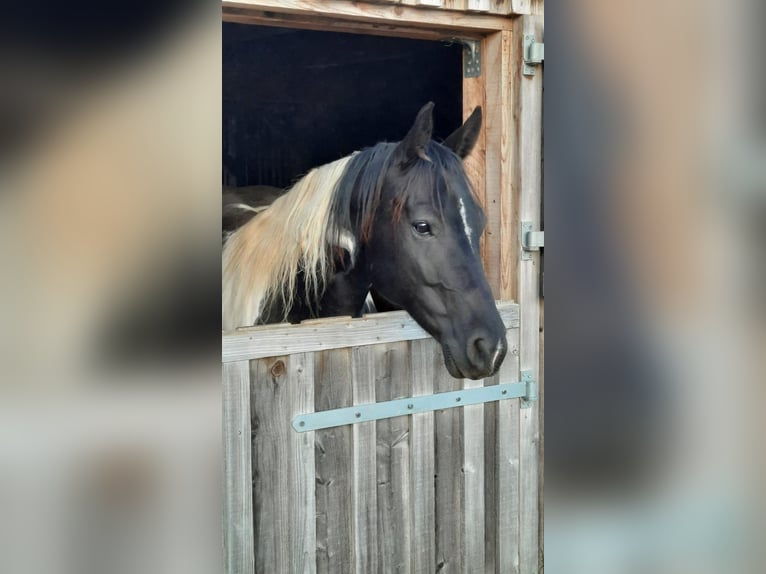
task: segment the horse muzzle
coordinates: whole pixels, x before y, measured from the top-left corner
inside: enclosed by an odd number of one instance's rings
[[[500,367],[507,353],[507,342],[504,331],[500,336],[493,336],[489,331],[479,330],[472,333],[462,344],[455,341],[442,344],[446,368],[453,377],[458,378],[480,379],[494,375]]]

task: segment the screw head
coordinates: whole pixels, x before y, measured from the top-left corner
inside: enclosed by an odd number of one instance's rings
[[[455,402],[461,402],[461,397],[457,397],[455,400],[457,401]]]
[[[299,421],[299,425],[300,427],[304,427],[305,425],[305,421]]]
[[[355,417],[358,418],[362,417],[361,416],[361,414],[362,413],[359,412],[355,413]]]

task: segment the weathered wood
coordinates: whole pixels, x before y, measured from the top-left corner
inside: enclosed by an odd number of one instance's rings
[[[255,536],[255,573],[260,574],[290,570],[290,542],[289,523],[287,513],[289,494],[287,477],[289,473],[289,460],[287,455],[288,435],[292,430],[286,422],[289,415],[284,389],[287,383],[287,357],[276,357],[251,362],[251,404],[253,435],[253,484]]]
[[[353,491],[354,513],[355,571],[363,574],[377,572],[378,549],[377,524],[376,446],[376,421],[370,421],[353,425],[353,461],[354,487]],[[375,370],[374,347],[355,347],[352,351],[352,383],[353,405],[375,403]]]
[[[349,425],[315,431],[317,552],[317,574],[344,574],[354,572],[353,550],[353,500],[351,495],[353,487],[353,472],[348,462],[352,457],[352,431]],[[315,410],[319,411],[351,406],[352,402],[351,375],[351,349],[338,349],[315,354]]]
[[[497,402],[489,402],[484,404],[484,492],[485,572],[495,572],[497,541],[496,523],[497,519],[497,474],[496,470],[497,462]],[[494,386],[500,384],[500,378],[497,374],[484,380],[485,386]],[[506,378],[502,381],[518,380]]]
[[[295,415],[313,412],[314,400],[313,375],[313,359],[310,355],[300,353],[289,356],[261,360],[252,362],[251,395],[251,408],[255,430],[253,444],[255,530],[257,534],[255,544],[255,573],[283,571],[312,573],[316,571],[316,534],[314,432],[295,433],[289,423]]]
[[[316,482],[314,448],[314,431],[295,433],[290,429],[287,434],[289,438],[287,455],[289,462],[289,475],[287,480],[289,492],[288,498],[284,502],[288,504],[289,511],[290,555],[291,572],[312,574],[316,572],[316,523],[315,490]],[[286,396],[288,418],[280,422],[289,428],[290,422],[296,415],[314,412],[314,366],[313,355],[305,353],[291,355],[288,366]]]
[[[487,12],[490,8],[490,0],[467,0],[467,10],[474,11],[482,11]]]
[[[379,550],[378,569],[382,574],[410,572],[411,560],[410,481],[409,416],[405,416],[377,421],[377,456],[378,546]],[[409,355],[409,343],[402,342],[375,346],[375,391],[378,402],[410,396]]]
[[[511,19],[499,15],[479,13],[474,10],[489,11],[489,0],[465,0],[458,2],[444,2],[444,9],[422,9],[416,6],[407,6],[402,2],[377,4],[342,0],[240,0],[236,2],[225,0],[222,3],[224,21],[230,21],[237,17],[261,18],[267,22],[282,15],[306,17],[316,20],[329,18],[338,21],[351,21],[357,24],[374,24],[381,28],[385,26],[407,26],[413,29],[448,29],[454,32],[475,32],[483,33],[512,28]],[[513,10],[513,3],[508,3],[508,9]]]
[[[411,469],[412,487],[411,492],[412,536],[416,543],[412,549],[412,570],[417,574],[436,571],[435,550],[434,452],[434,412],[413,414],[411,418]],[[433,393],[434,370],[433,357],[434,343],[431,339],[411,341],[411,362],[412,392],[413,396],[429,395]]]
[[[541,220],[541,146],[542,112],[542,69],[538,68],[534,76],[523,76],[521,72],[523,34],[534,34],[537,39],[543,40],[543,18],[536,16],[525,16],[515,20],[513,34],[515,58],[513,73],[513,105],[517,115],[518,133],[514,151],[515,159],[516,189],[514,195],[518,200],[520,221],[530,221],[537,230]],[[520,541],[519,556],[521,572],[537,572],[539,564],[539,435],[540,421],[539,402],[534,402],[531,407],[520,412],[520,487],[522,494],[519,512],[520,520]],[[540,256],[538,251],[530,260],[520,262],[518,300],[521,308],[520,341],[520,369],[531,371],[535,381],[539,375],[539,333],[540,319],[539,290]]]
[[[519,486],[519,455],[520,449],[519,400],[499,401],[496,407],[496,477],[493,508],[495,512],[494,516],[495,546],[495,572],[512,574],[519,574],[519,513],[521,492]],[[519,380],[519,349],[518,330],[508,330],[507,335],[509,350],[499,374],[500,380]]]
[[[228,362],[282,355],[287,353],[321,351],[331,349],[429,338],[428,334],[404,311],[374,314],[357,319],[339,318],[314,321],[307,324],[293,325],[285,324],[254,327],[224,333],[222,339],[222,362]],[[498,302],[498,310],[507,328],[512,328],[518,325],[518,306],[511,302]]]
[[[463,431],[464,451],[463,466],[464,488],[464,556],[463,573],[470,574],[474,572],[484,572],[485,559],[484,478],[484,404],[465,406],[463,411]],[[464,379],[463,388],[475,388],[484,386],[484,380],[476,380]]]
[[[487,212],[486,189],[486,164],[485,160],[486,150],[486,133],[485,74],[477,77],[463,79],[463,117],[465,121],[478,106],[482,107],[483,118],[481,131],[473,150],[464,160],[463,164],[467,176],[475,195],[483,209]],[[491,234],[489,229],[481,236],[480,245],[482,260],[491,286],[493,282],[491,275],[492,271],[491,262],[486,259],[486,249],[487,239]],[[465,61],[466,55],[464,50],[463,57]]]
[[[324,16],[301,14],[277,13],[265,10],[236,8],[223,10],[223,18],[224,22],[252,25],[343,33],[348,34],[364,34],[362,35],[440,41],[457,33],[462,37],[468,39],[481,39],[483,32],[479,30],[463,29],[456,31],[445,26],[437,27],[414,26],[394,23],[383,25],[373,22],[359,22],[352,20],[335,19],[328,15]]]
[[[227,573],[236,574],[254,572],[254,546],[251,456],[250,386],[249,361],[234,362],[222,365],[223,389],[223,424],[225,487],[224,506],[224,524],[225,568]]]
[[[505,31],[488,36],[485,42],[484,61],[489,72],[486,81],[486,99],[487,147],[486,162],[488,235],[491,239],[486,258],[491,286],[496,297],[507,300],[516,299],[516,289],[511,287],[517,279],[514,263],[514,249],[518,244],[518,231],[514,232],[513,212],[516,202],[512,194],[512,169],[511,153],[514,139],[513,111],[509,109],[511,82],[511,35]]]
[[[436,482],[435,486],[436,570],[441,574],[454,574],[463,572],[463,524],[464,492],[462,474],[463,456],[462,409],[447,409],[434,412],[435,436],[435,468]],[[443,355],[437,351],[434,355],[435,367],[434,392],[438,393],[458,390],[462,389],[462,380],[453,378],[443,366]]]

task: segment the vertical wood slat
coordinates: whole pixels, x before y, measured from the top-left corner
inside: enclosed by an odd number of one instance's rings
[[[492,205],[488,203],[486,187],[486,144],[487,112],[485,98],[485,82],[486,74],[479,77],[469,78],[463,78],[463,120],[467,119],[477,106],[482,106],[483,119],[481,131],[473,150],[463,161],[464,169],[473,190],[478,200],[488,217],[487,228],[480,241],[482,261],[494,294],[495,283],[499,283],[499,279],[493,279],[492,272],[495,267],[491,255],[486,250],[493,245],[488,239],[493,234],[492,223],[490,217],[493,211]],[[463,55],[464,61],[466,57],[465,51]]]
[[[409,416],[403,416],[377,421],[377,483],[378,571],[384,574],[400,574],[411,572],[410,479]],[[409,378],[409,344],[405,342],[377,346],[375,361],[375,394],[378,402],[410,396]]]
[[[353,494],[354,512],[355,573],[371,573],[377,571],[378,548],[377,543],[377,494],[376,461],[376,421],[369,421],[353,425],[353,461],[354,489]],[[352,348],[352,380],[353,404],[365,404],[375,402],[375,348],[370,346]]]
[[[497,532],[496,528],[497,518],[497,442],[497,412],[498,404],[494,402],[489,402],[484,405],[484,514],[485,544],[484,548],[485,556],[485,572],[496,572]],[[501,377],[497,374],[484,380],[484,386],[491,386],[498,385]],[[511,379],[502,379],[506,381]]]
[[[463,571],[467,574],[485,571],[485,559],[484,478],[484,404],[463,406],[463,429],[464,451],[463,467],[464,487],[464,543],[465,549]],[[484,380],[476,380],[464,379],[462,387],[466,389],[484,386]]]
[[[434,413],[435,433],[435,473],[436,477],[435,512],[436,540],[436,570],[441,574],[454,574],[463,572],[463,541],[464,491],[461,469],[463,462],[463,457],[462,408],[438,410]],[[459,390],[462,386],[462,380],[453,378],[443,366],[443,355],[437,351],[434,355],[435,371],[434,392],[438,393]]]
[[[467,0],[467,4],[466,9],[474,11],[489,11],[490,7],[490,0]]]
[[[296,415],[314,412],[314,362],[312,353],[300,353],[291,356],[289,361],[286,393],[288,416],[283,422],[288,428],[287,432],[289,440],[287,457],[290,463],[289,486],[289,519],[291,572],[303,574],[314,574],[316,570],[316,523],[315,490],[316,481],[314,447],[314,431],[296,433],[290,426],[292,420]]]
[[[411,469],[412,487],[411,491],[412,521],[412,537],[415,543],[412,549],[412,572],[416,574],[427,574],[435,571],[435,527],[434,472],[434,412],[412,414],[411,419]],[[413,396],[429,395],[433,393],[434,370],[433,365],[433,351],[435,343],[429,339],[411,341],[411,376]]]
[[[255,428],[253,465],[254,471],[254,521],[257,534],[255,542],[255,572],[266,573],[277,571],[312,573],[316,572],[316,534],[314,432],[295,433],[290,424],[294,416],[314,411],[313,356],[308,353],[298,353],[285,357],[253,361],[253,375],[251,387],[251,408]]]
[[[520,433],[519,422],[519,400],[508,400],[497,403],[496,434],[497,448],[496,452],[495,533],[496,540],[495,559],[495,571],[510,574],[519,574],[519,517],[520,497],[525,495],[520,489],[519,480]],[[508,353],[499,373],[500,380],[519,380],[519,349],[518,330],[507,331]]]
[[[249,361],[240,361],[233,363],[225,363],[222,368],[223,386],[223,420],[225,491],[223,519],[224,523],[225,567],[228,574],[253,573],[254,565],[254,545],[251,460],[250,382]]]
[[[484,43],[484,55],[487,69],[494,71],[486,78],[486,137],[487,203],[489,207],[487,233],[493,234],[491,257],[486,263],[492,270],[488,274],[495,297],[509,300],[517,298],[517,271],[518,255],[517,202],[513,186],[514,163],[512,154],[515,142],[513,112],[510,108],[511,97],[512,37],[510,32],[504,31],[489,35]]]
[[[513,108],[517,115],[518,133],[515,149],[517,183],[515,193],[519,207],[519,221],[530,221],[535,229],[539,229],[541,218],[542,67],[538,66],[534,76],[522,76],[523,34],[533,34],[541,42],[543,38],[543,18],[538,16],[522,16],[513,23],[513,44],[516,55],[513,71]],[[540,420],[539,401],[520,412],[520,487],[523,494],[519,510],[520,522],[520,571],[525,572],[537,572],[539,564],[539,438]],[[530,260],[519,263],[518,300],[520,307],[520,369],[531,371],[534,380],[539,380],[539,336],[540,316],[539,293],[540,253],[536,252]]]
[[[315,431],[316,487],[317,537],[317,574],[349,574],[354,571],[353,542],[353,471],[348,462],[352,456],[352,429],[346,425]],[[352,406],[351,377],[351,350],[347,348],[315,353],[315,396],[317,411]]]
[[[289,440],[287,433],[293,430],[283,423],[289,414],[284,390],[287,383],[287,356],[251,361],[251,407],[253,431],[253,474],[255,541],[255,573],[260,574],[290,570],[289,491],[287,478],[289,474],[289,461],[287,450]]]

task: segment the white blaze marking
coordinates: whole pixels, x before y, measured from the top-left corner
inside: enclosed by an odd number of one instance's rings
[[[464,227],[465,232],[471,246],[473,249],[472,238],[472,229],[468,223],[466,210],[464,202],[462,196],[459,200],[459,209],[461,217],[463,221]]]

